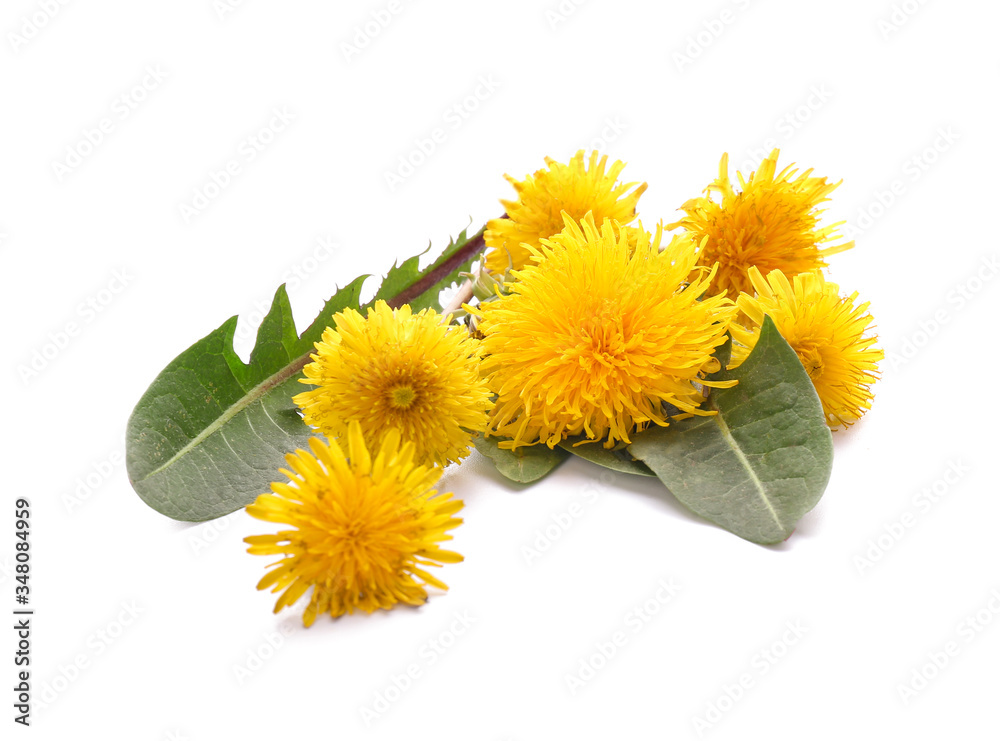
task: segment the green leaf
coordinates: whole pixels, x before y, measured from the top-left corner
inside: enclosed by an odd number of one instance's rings
[[[477,435],[474,441],[478,451],[491,459],[500,473],[507,478],[518,483],[530,483],[541,479],[553,470],[568,457],[568,453],[560,448],[551,449],[543,444],[519,447],[516,451],[499,448],[499,438],[493,437],[485,438],[481,435]]]
[[[735,370],[716,373],[718,380],[738,379],[738,385],[729,389],[713,389],[704,405],[719,412],[715,416],[691,418],[637,434],[628,450],[646,463],[681,503],[699,515],[754,543],[771,544],[783,541],[791,534],[800,518],[817,504],[828,483],[832,464],[832,439],[818,396],[797,355],[778,332],[770,318],[766,316],[757,345],[744,363]]]
[[[626,449],[619,449],[609,450],[604,448],[602,442],[590,442],[579,445],[574,445],[582,438],[568,438],[558,446],[576,456],[612,470],[620,472],[651,477],[656,476],[645,463],[636,459]]]
[[[362,276],[345,286],[328,301],[312,324],[298,336],[284,285],[277,289],[270,311],[262,322],[248,363],[244,363],[234,351],[235,316],[176,357],[157,377],[140,399],[129,420],[126,433],[126,465],[133,488],[148,505],[167,516],[183,521],[203,521],[227,514],[252,503],[258,494],[268,491],[273,480],[280,480],[285,454],[306,446],[312,432],[300,418],[291,397],[307,388],[297,382],[332,315],[349,307],[357,308],[362,285],[368,276]],[[388,296],[392,305],[426,300],[426,295],[483,250],[482,232],[469,239],[464,231],[426,271],[417,271],[415,257],[392,270],[374,300]]]
[[[270,481],[280,479],[278,468],[284,464],[284,455],[306,445],[311,433],[297,413],[291,397],[305,388],[296,382],[313,346],[308,330],[300,339],[295,329],[287,294],[283,285],[277,290],[270,310],[260,326],[249,364],[244,364],[232,347],[237,321],[235,316],[173,360],[160,374],[139,401],[130,418],[126,433],[126,460],[130,481],[142,500],[158,511],[177,520],[201,521],[227,514],[248,504],[269,488]],[[356,307],[364,277],[349,284],[326,303],[321,316],[329,316],[348,307]]]

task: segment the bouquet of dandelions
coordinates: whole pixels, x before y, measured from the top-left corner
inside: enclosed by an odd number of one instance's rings
[[[425,602],[428,587],[448,588],[427,569],[463,558],[444,548],[463,502],[433,489],[444,467],[465,459],[473,445],[506,477],[522,484],[539,480],[571,454],[623,473],[656,477],[690,510],[748,540],[764,544],[782,542],[823,494],[832,467],[831,429],[852,424],[869,409],[882,351],[875,347],[867,305],[824,278],[825,257],[853,246],[838,239],[837,224],[820,227],[818,207],[839,184],[788,168],[777,172],[777,149],[738,188],[729,180],[727,156],[705,194],[682,205],[682,219],[649,233],[637,219],[636,204],[647,185],[618,182],[625,164],[578,152],[566,165],[556,162],[513,184],[517,199],[501,201],[507,212],[470,237],[465,230],[423,271],[416,256],[392,267],[370,303],[358,305],[364,275],[341,288],[302,335],[297,334],[283,285],[262,322],[248,364],[233,351],[235,316],[170,362],[142,397],[128,422],[127,463],[132,486],[148,505],[175,519],[200,522],[246,507],[249,515],[287,529],[246,538],[250,553],[279,557],[257,586],[279,592],[275,612],[313,590],[303,620]],[[439,296],[464,279],[456,298],[444,309]]]

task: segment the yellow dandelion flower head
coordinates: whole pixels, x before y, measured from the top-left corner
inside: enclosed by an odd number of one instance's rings
[[[442,469],[413,464],[414,444],[401,445],[398,431],[388,431],[373,462],[358,422],[351,422],[347,435],[347,457],[336,440],[327,445],[319,437],[310,439],[311,453],[301,449],[285,457],[292,470],[281,469],[289,483],[274,482],[271,493],[261,494],[246,512],[256,519],[292,526],[275,534],[246,537],[249,554],[282,556],[259,582],[257,588],[281,593],[273,611],[292,605],[312,587],[309,603],[303,614],[303,623],[309,627],[319,614],[328,613],[333,617],[361,610],[369,613],[403,604],[418,605],[427,600],[426,586],[448,589],[424,568],[463,560],[460,554],[441,549],[438,543],[452,539],[447,532],[463,522],[454,516],[464,505],[449,493],[440,495],[433,489]]]
[[[530,253],[525,244],[538,248],[541,240],[552,236],[563,230],[563,211],[578,221],[591,211],[597,224],[609,219],[626,224],[636,219],[636,203],[648,184],[619,183],[618,178],[626,164],[616,160],[608,169],[606,156],[601,156],[594,150],[586,161],[584,151],[580,149],[566,165],[549,158],[544,159],[549,169],[539,170],[520,181],[505,175],[517,193],[517,201],[500,200],[506,211],[506,217],[489,221],[484,237],[489,251],[486,256],[486,266],[493,274],[502,274],[510,267],[516,270],[527,265]]]
[[[293,397],[308,423],[333,439],[344,435],[350,422],[358,421],[368,445],[374,448],[388,429],[398,429],[404,441],[414,443],[417,461],[445,465],[468,456],[473,432],[484,431],[492,404],[486,382],[479,376],[480,345],[463,327],[451,326],[430,308],[414,314],[408,305],[394,310],[381,300],[364,316],[351,308],[334,315],[334,326],[326,328],[301,381],[317,387]]]
[[[641,229],[627,232],[606,219],[598,230],[591,215],[578,224],[566,214],[566,229],[532,250],[536,263],[518,272],[509,293],[478,308],[485,352],[482,369],[498,399],[490,420],[490,433],[506,438],[500,446],[510,448],[542,442],[552,447],[568,436],[584,435],[588,440],[602,440],[608,448],[649,424],[668,425],[668,404],[686,413],[706,414],[697,408],[702,399],[703,373],[719,369],[711,353],[722,343],[736,307],[722,295],[706,296],[712,270],[695,268],[696,250],[690,235],[677,236],[661,251],[662,228],[653,236]]]
[[[743,293],[737,300],[738,307],[750,321],[749,329],[734,323],[731,328],[734,344],[731,368],[743,362],[756,343],[765,314],[771,316],[776,328],[797,354],[813,383],[822,404],[830,428],[853,424],[870,408],[873,397],[870,387],[878,378],[877,363],[885,358],[883,351],[874,346],[877,337],[865,335],[872,321],[868,303],[856,304],[857,293],[842,297],[836,284],[826,281],[819,271],[795,275],[791,283],[781,271],[771,271],[765,280],[758,268],[750,268],[749,275],[757,297]]]
[[[699,264],[709,266],[718,263],[719,267],[712,290],[725,290],[734,301],[741,292],[754,292],[747,272],[755,265],[764,273],[779,269],[789,276],[826,266],[825,257],[850,248],[855,243],[826,244],[841,238],[837,230],[842,222],[823,227],[817,225],[823,211],[817,208],[841,182],[828,183],[826,177],[811,177],[812,169],[797,175],[793,164],[776,173],[779,149],[775,149],[746,180],[737,172],[740,189],[735,190],[728,176],[728,154],[723,154],[718,179],[707,187],[705,196],[690,200],[681,207],[687,216],[667,227],[671,229],[682,227],[693,234],[699,242],[704,241],[700,251]],[[713,192],[721,194],[721,203],[710,197]]]

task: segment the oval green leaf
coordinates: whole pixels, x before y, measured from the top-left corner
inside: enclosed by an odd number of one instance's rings
[[[655,477],[655,473],[643,462],[634,458],[627,449],[609,450],[604,448],[602,442],[591,442],[575,445],[581,438],[568,438],[558,446],[572,454],[606,468],[619,472],[650,477]]]
[[[550,448],[543,444],[519,447],[516,451],[499,447],[500,438],[492,437],[485,438],[481,435],[477,435],[474,441],[477,451],[491,459],[499,472],[508,479],[517,483],[531,483],[541,479],[555,469],[569,454],[560,448]]]
[[[697,514],[750,541],[761,544],[779,543],[789,536],[802,516],[811,510],[820,499],[829,480],[833,457],[832,440],[817,393],[795,352],[781,336],[769,316],[765,318],[757,345],[741,367],[714,375],[720,380],[737,379],[737,387],[712,390],[704,406],[717,411],[717,415],[687,419],[637,434],[628,450],[649,466],[679,501]]]

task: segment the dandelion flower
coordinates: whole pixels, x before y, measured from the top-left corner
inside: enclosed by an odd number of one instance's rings
[[[690,236],[676,237],[660,252],[661,228],[652,236],[640,229],[634,246],[629,247],[630,234],[605,219],[599,231],[589,214],[579,225],[566,215],[566,229],[531,252],[536,264],[517,272],[509,293],[478,307],[485,356],[482,369],[498,399],[490,421],[491,433],[506,438],[500,445],[509,448],[543,442],[552,447],[568,436],[584,435],[587,440],[603,440],[608,449],[649,424],[668,425],[667,404],[690,414],[709,414],[697,408],[703,397],[699,384],[720,385],[704,380],[704,373],[719,369],[711,353],[725,341],[726,328],[736,308],[723,295],[706,296],[713,270],[695,269],[696,249]]]
[[[607,156],[601,156],[595,151],[590,154],[589,163],[584,161],[584,152],[580,149],[566,165],[545,158],[548,169],[539,170],[519,182],[505,175],[517,193],[517,201],[501,200],[508,216],[488,222],[484,238],[489,251],[486,257],[487,268],[494,274],[502,274],[510,267],[516,270],[528,264],[530,252],[523,244],[538,248],[541,239],[552,237],[563,229],[562,211],[578,221],[591,211],[597,224],[608,218],[625,225],[636,218],[636,203],[648,184],[618,183],[618,178],[626,164],[618,160],[607,169]]]
[[[849,249],[854,243],[827,244],[840,238],[837,228],[841,223],[819,228],[818,220],[823,211],[817,208],[840,183],[828,183],[825,177],[811,177],[811,169],[795,177],[796,170],[790,165],[775,175],[779,150],[775,149],[746,181],[738,171],[740,190],[735,191],[728,175],[728,154],[723,154],[718,179],[707,187],[705,196],[690,200],[681,207],[687,216],[667,228],[683,227],[700,242],[707,237],[701,248],[698,264],[706,266],[720,265],[711,290],[725,290],[734,301],[741,292],[754,292],[747,272],[754,266],[766,273],[778,268],[789,276],[826,266],[825,257]],[[721,194],[721,204],[709,196],[713,191]]]
[[[414,442],[416,461],[445,465],[468,455],[473,432],[484,431],[491,402],[489,391],[478,370],[481,348],[464,328],[449,326],[430,308],[413,315],[408,304],[393,311],[381,300],[364,316],[350,308],[333,316],[335,326],[326,328],[301,381],[317,388],[294,396],[294,402],[302,409],[305,421],[333,439],[344,435],[350,422],[359,422],[367,444],[374,449],[388,429],[398,429],[404,442]]]
[[[370,613],[402,604],[418,605],[427,600],[426,585],[447,590],[447,586],[423,569],[464,560],[460,554],[441,549],[437,543],[452,539],[447,532],[463,522],[454,516],[464,504],[432,489],[442,470],[413,464],[414,444],[401,445],[398,431],[388,431],[373,463],[359,424],[352,421],[347,432],[347,458],[336,440],[328,446],[319,438],[310,439],[311,453],[301,449],[285,457],[292,470],[280,469],[290,481],[272,483],[272,493],[262,494],[246,510],[255,519],[292,526],[275,534],[246,537],[251,555],[283,556],[260,581],[257,588],[280,592],[274,613],[298,601],[312,587],[312,593],[302,621],[308,628],[320,614],[327,613],[334,617],[360,610]]]
[[[742,363],[756,343],[765,314],[770,316],[779,332],[795,351],[814,384],[829,426],[850,425],[869,409],[873,398],[870,387],[878,378],[877,363],[885,357],[883,351],[873,346],[877,338],[864,336],[872,320],[867,303],[856,305],[857,293],[841,298],[837,284],[827,282],[819,271],[794,276],[791,283],[781,271],[771,271],[765,280],[758,268],[750,268],[749,275],[757,294],[756,298],[744,293],[737,300],[738,307],[750,320],[750,329],[734,323],[731,329],[735,341],[731,368]]]

